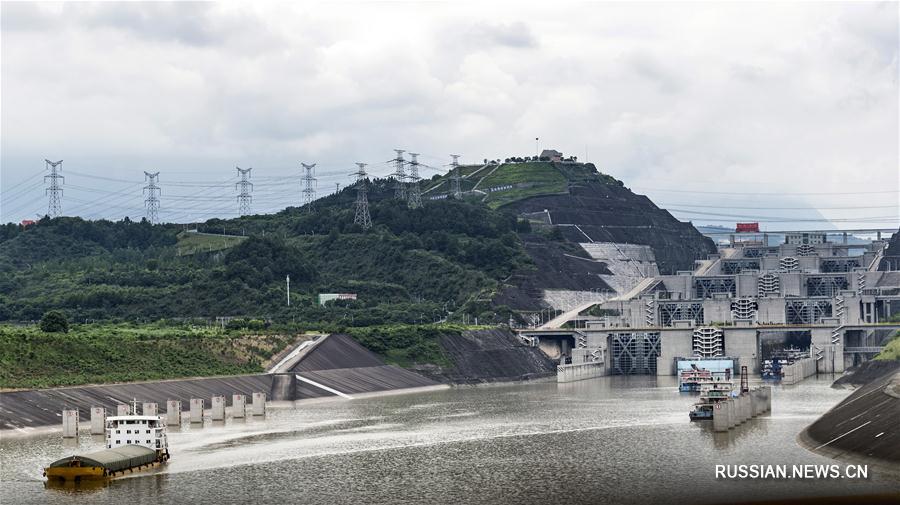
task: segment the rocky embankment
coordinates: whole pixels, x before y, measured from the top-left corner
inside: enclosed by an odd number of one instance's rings
[[[417,367],[416,371],[439,382],[455,384],[470,384],[527,380],[551,377],[556,375],[556,364],[538,349],[524,345],[511,331],[500,329],[467,330],[459,334],[449,334],[440,336],[440,345],[453,365],[451,368],[429,367]]]
[[[844,374],[833,383],[832,387],[860,386],[867,384],[884,376],[900,370],[900,361],[890,360],[870,360],[860,365],[847,370]]]
[[[712,240],[704,236],[689,223],[681,222],[665,210],[658,207],[646,196],[636,194],[624,186],[599,182],[570,183],[568,195],[550,195],[533,197],[511,204],[507,207],[521,215],[538,216],[542,213],[548,216],[548,224],[577,226],[560,226],[567,239],[576,242],[608,242],[649,245],[652,249],[661,273],[673,274],[678,270],[692,269],[695,259],[705,259],[707,255],[717,252]]]

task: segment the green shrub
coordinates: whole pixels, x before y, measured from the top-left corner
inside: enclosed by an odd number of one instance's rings
[[[42,318],[40,324],[41,330],[48,333],[60,333],[58,332],[67,333],[69,330],[69,323],[65,315],[59,311],[53,310],[45,313]]]

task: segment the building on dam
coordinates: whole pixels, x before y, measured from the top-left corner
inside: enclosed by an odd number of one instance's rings
[[[763,360],[784,349],[807,349],[817,372],[839,372],[880,352],[882,340],[900,326],[887,320],[900,310],[900,271],[879,270],[887,242],[879,240],[866,246],[827,242],[824,236],[797,235],[774,247],[763,242],[730,242],[706,259],[697,261],[693,270],[670,275],[652,275],[634,279],[631,287],[621,288],[618,295],[599,302],[595,299],[578,303],[547,323],[520,331],[521,338],[561,362],[559,371],[575,378],[612,374],[676,374],[677,358],[703,358],[732,357],[737,363],[759,373]]]

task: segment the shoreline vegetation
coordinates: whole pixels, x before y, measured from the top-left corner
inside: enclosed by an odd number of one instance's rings
[[[92,323],[71,325],[68,332],[44,332],[36,325],[0,325],[0,391],[174,379],[263,373],[271,362],[288,350],[314,336],[306,332],[315,330],[292,325],[267,325],[250,320],[240,320],[224,327],[183,324]],[[483,327],[448,324],[398,325],[340,328],[333,333],[345,333],[382,357],[386,363],[408,368],[420,365],[452,366],[439,343],[440,336]]]

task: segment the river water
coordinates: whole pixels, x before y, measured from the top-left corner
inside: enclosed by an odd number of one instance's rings
[[[696,397],[677,391],[675,377],[608,377],[566,384],[544,383],[456,389],[363,399],[306,403],[292,409],[272,409],[266,418],[169,431],[172,459],[161,471],[116,480],[96,490],[47,489],[41,477],[41,466],[60,457],[102,448],[102,439],[82,436],[76,447],[55,435],[0,439],[0,504],[161,504],[302,503],[321,504],[416,503],[440,504],[499,503],[532,504],[563,503],[715,503],[785,497],[900,492],[896,477],[871,472],[867,480],[716,480],[715,464],[831,464],[836,462],[803,449],[795,440],[800,431],[849,393],[829,388],[831,378],[809,379],[796,386],[774,388],[773,411],[724,434],[713,433],[707,423],[690,423],[687,414]]]

